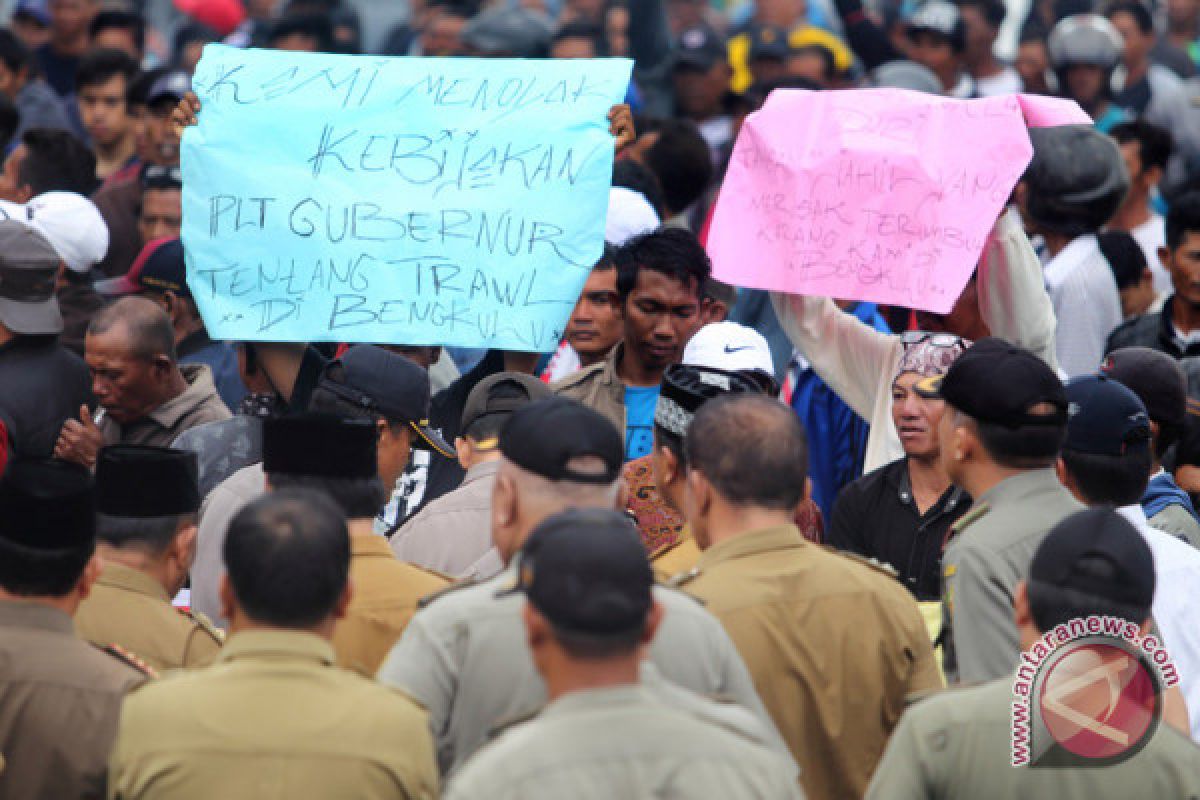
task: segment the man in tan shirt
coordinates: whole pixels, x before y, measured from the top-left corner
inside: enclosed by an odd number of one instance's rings
[[[105,564],[92,594],[83,601],[75,615],[76,630],[82,637],[101,647],[116,644],[133,653],[158,671],[207,665],[213,660],[224,638],[204,616],[172,608],[171,601],[185,584],[195,550],[195,515],[198,505],[196,454],[162,448],[129,445],[117,445],[101,449],[96,471],[99,551]]]
[[[829,552],[804,540],[792,522],[793,510],[805,494],[807,451],[803,428],[790,408],[758,395],[730,395],[709,402],[697,413],[687,433],[688,485],[684,510],[702,554],[696,567],[673,582],[698,598],[723,623],[745,661],[762,700],[801,768],[801,783],[809,799],[861,797],[910,693],[942,687],[922,618],[912,597],[895,578],[864,562]]]

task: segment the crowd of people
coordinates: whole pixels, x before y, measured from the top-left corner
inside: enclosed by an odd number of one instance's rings
[[[858,0],[521,0],[409,0],[386,31],[367,37],[354,5],[338,0],[178,0],[172,29],[148,27],[141,2],[17,0],[0,43],[0,798],[748,798],[1200,797],[1200,19],[1193,0],[1035,0],[1010,63],[997,48],[1007,8],[998,0],[862,3]],[[634,79],[608,119],[615,150],[603,254],[590,271],[553,354],[395,342],[352,344],[214,341],[191,293],[184,245],[180,140],[205,112],[190,83],[205,44],[356,54],[370,37],[387,57],[632,58]],[[744,288],[717,281],[704,244],[740,125],[774,91],[873,88],[966,99],[1025,92],[1073,99],[1095,123],[1029,129],[1034,155],[993,225],[975,269],[949,313]],[[1078,618],[1114,617],[1166,647],[1178,680],[1155,687],[1153,726],[1124,758],[1023,770],[1010,762],[1014,680],[1023,653]]]

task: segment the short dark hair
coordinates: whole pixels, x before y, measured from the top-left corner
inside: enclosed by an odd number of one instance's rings
[[[1048,632],[1061,625],[1091,616],[1109,616],[1123,619],[1140,626],[1149,614],[1149,609],[1137,608],[1128,604],[1118,603],[1073,589],[1031,580],[1027,584],[1027,597],[1034,624],[1040,632]],[[1086,555],[1077,560],[1074,568],[1076,572],[1090,576],[1093,581],[1115,582],[1120,579],[1121,572],[1119,567],[1106,557],[1099,555]]]
[[[711,273],[711,261],[694,234],[687,230],[676,228],[664,228],[635,237],[617,249],[616,258],[618,271],[617,282],[617,292],[623,304],[636,287],[638,275],[642,270],[655,271],[674,279],[693,291],[698,300],[702,296],[706,282]]]
[[[80,578],[95,549],[94,541],[90,541],[87,545],[73,548],[50,550],[29,547],[4,539],[0,539],[0,587],[12,594],[28,597],[61,597],[70,593]]]
[[[1169,207],[1165,222],[1166,244],[1169,249],[1174,250],[1180,246],[1188,233],[1195,233],[1200,234],[1200,191],[1191,191],[1177,198]]]
[[[573,21],[562,26],[553,36],[552,44],[571,39],[585,39],[592,43],[595,57],[607,57],[609,53],[609,48],[604,29],[600,26],[586,21]]]
[[[836,56],[828,46],[817,43],[810,43],[794,49],[790,56],[815,55],[819,57],[823,66],[823,76],[826,81],[830,81],[838,75]],[[811,88],[819,90],[824,87],[817,85]]]
[[[653,427],[654,444],[655,448],[664,447],[671,452],[679,464],[681,470],[686,470],[688,463],[684,438],[655,423]]]
[[[776,510],[792,510],[804,499],[808,460],[806,435],[798,417],[790,407],[764,396],[748,394],[733,394],[716,398],[704,404],[696,414],[688,430],[685,446],[689,468],[700,472],[729,503],[738,506],[752,506]]]
[[[1137,285],[1141,280],[1148,265],[1143,251],[1132,235],[1124,231],[1107,231],[1097,234],[1097,241],[1102,254],[1111,267],[1118,289],[1123,290]]]
[[[282,490],[269,493],[253,501],[232,518],[223,547],[223,557],[233,592],[246,614],[256,621],[287,628],[309,628],[325,620],[334,610],[347,585],[350,556],[349,536],[342,516],[333,501],[319,493],[301,490]]]
[[[998,29],[1002,26],[1007,13],[1006,6],[997,0],[956,0],[956,4],[961,7],[972,7],[978,9],[990,27]]]
[[[126,100],[128,106],[146,106],[149,92],[157,80],[172,70],[166,67],[157,67],[140,72],[138,76],[127,85]]]
[[[341,510],[347,519],[370,519],[376,516],[384,504],[386,496],[385,489],[379,477],[359,478],[295,475],[284,473],[273,473],[268,476],[273,489],[280,490],[289,489],[315,491],[328,496]]]
[[[76,74],[76,90],[105,83],[115,77],[120,76],[124,78],[126,91],[138,74],[139,66],[133,58],[123,51],[114,49],[99,49],[85,54],[79,64]]]
[[[1173,148],[1173,137],[1169,131],[1141,118],[1116,125],[1109,134],[1121,145],[1133,142],[1138,144],[1139,156],[1143,169],[1156,167],[1165,170]]]
[[[330,18],[324,14],[297,13],[286,15],[278,20],[271,29],[268,40],[268,45],[273,47],[280,39],[293,35],[307,36],[315,40],[318,52],[330,52],[333,47],[333,27]]]
[[[961,418],[969,421],[990,458],[998,465],[1006,468],[1023,470],[1045,468],[1053,465],[1060,452],[1066,437],[1066,426],[1045,424],[1008,426],[980,421],[956,411]]]
[[[96,14],[89,26],[89,36],[93,39],[100,33],[106,30],[124,30],[130,32],[135,48],[139,53],[143,53],[145,49],[145,38],[146,24],[144,19],[141,15],[131,11],[117,10],[103,10]]]
[[[674,214],[688,208],[701,197],[710,184],[713,174],[712,158],[708,146],[693,121],[673,118],[663,123],[656,140],[645,152],[645,164],[656,176],[663,193],[667,209]]]
[[[657,214],[666,207],[666,202],[662,187],[656,175],[647,167],[631,159],[622,159],[614,163],[612,182],[613,188],[627,188],[642,195],[653,208]]]
[[[601,256],[593,266],[591,270],[602,272],[612,270],[616,268],[616,259],[617,247],[611,243],[605,242]]]
[[[31,56],[30,52],[23,42],[18,38],[7,28],[0,28],[0,62],[12,73],[18,73],[29,66],[31,62]]]
[[[187,46],[197,42],[210,43],[220,41],[221,37],[214,29],[200,22],[191,21],[182,25],[177,29],[172,37],[172,49],[171,53],[172,61],[176,65],[180,64],[183,53]]]
[[[88,334],[105,334],[118,323],[126,325],[130,336],[133,353],[142,359],[151,360],[160,355],[165,355],[173,364],[178,361],[173,328],[168,314],[150,300],[136,297],[126,297],[100,309],[92,318],[87,329]]]
[[[49,191],[66,191],[89,196],[96,186],[96,157],[78,138],[64,130],[40,128],[25,130],[20,140],[26,149],[26,156],[21,160],[18,172],[18,180],[21,185],[29,185],[33,197]]]
[[[1132,452],[1120,456],[1085,453],[1064,449],[1060,456],[1067,470],[1078,486],[1079,490],[1090,504],[1099,504],[1120,507],[1139,503],[1149,481],[1152,459],[1149,446],[1134,448]]]
[[[1154,29],[1154,22],[1150,10],[1144,5],[1136,0],[1118,0],[1108,6],[1104,16],[1110,19],[1118,13],[1127,13],[1134,19],[1135,23],[1142,34],[1151,34]]]
[[[0,150],[7,150],[19,126],[20,120],[19,112],[14,103],[7,95],[0,95]]]
[[[641,645],[646,626],[618,634],[599,637],[567,631],[552,625],[553,635],[559,645],[572,659],[586,661],[605,660],[631,654]]]
[[[195,520],[195,514],[178,514],[145,518],[113,516],[107,514],[97,513],[97,536],[98,540],[115,547],[141,547],[153,554],[163,553],[172,542],[182,526]]]

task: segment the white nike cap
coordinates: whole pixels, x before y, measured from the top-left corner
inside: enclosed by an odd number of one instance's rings
[[[684,349],[681,363],[692,366],[713,368],[728,371],[760,371],[774,378],[773,360],[766,339],[754,329],[729,321],[721,321],[703,326],[693,336]]]

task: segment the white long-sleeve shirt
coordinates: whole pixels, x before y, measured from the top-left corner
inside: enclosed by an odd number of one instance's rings
[[[1069,378],[1096,373],[1104,356],[1105,345],[1109,335],[1123,320],[1118,290],[1111,268],[1099,248],[1096,235],[1088,234],[1074,239],[1044,266],[1046,288],[1052,301],[1057,323],[1055,339],[1058,363]]]
[[[891,420],[891,385],[904,348],[899,335],[880,333],[839,309],[829,298],[772,293],[772,302],[782,327],[819,376],[858,414],[871,424],[865,457],[864,471],[869,472],[903,456],[903,450]],[[981,314],[991,333],[1032,351],[1057,370],[1055,351],[1055,314],[1044,284],[1041,265],[1019,222],[1007,213],[997,222],[981,257],[977,286]]]

